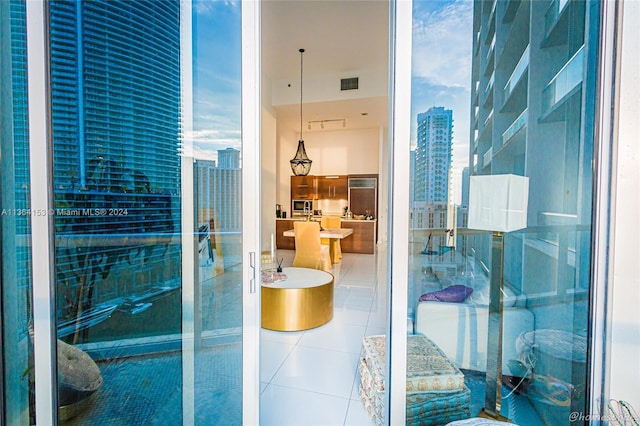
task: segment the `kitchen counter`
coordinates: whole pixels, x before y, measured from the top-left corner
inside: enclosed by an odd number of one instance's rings
[[[353,229],[353,234],[341,240],[341,251],[344,253],[358,253],[373,254],[375,249],[377,225],[377,219],[368,220],[349,218],[341,218],[341,227]],[[296,216],[287,219],[276,218],[276,247],[279,249],[287,249],[291,250],[295,249],[295,239],[283,236],[284,232],[293,228],[292,222],[306,220],[304,216]],[[311,220],[319,222],[322,216],[313,216]]]
[[[360,219],[341,217],[341,221],[344,222],[377,222],[377,219],[369,219],[371,220]],[[295,217],[280,218],[276,218],[277,221],[297,221],[306,220],[304,216],[293,216]],[[312,216],[311,220],[318,221],[320,221],[323,216]],[[331,216],[326,216],[329,217]]]

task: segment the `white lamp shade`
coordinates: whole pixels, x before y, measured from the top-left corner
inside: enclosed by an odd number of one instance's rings
[[[470,177],[468,215],[468,228],[473,229],[506,232],[510,232],[525,228],[527,224],[527,217],[529,178],[510,174],[502,175],[486,175]]]

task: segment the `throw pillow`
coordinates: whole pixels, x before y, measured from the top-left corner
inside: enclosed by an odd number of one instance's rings
[[[457,303],[464,302],[469,295],[473,292],[472,288],[462,285],[454,285],[444,289],[432,292],[426,293],[420,296],[419,301],[433,301],[448,302]]]

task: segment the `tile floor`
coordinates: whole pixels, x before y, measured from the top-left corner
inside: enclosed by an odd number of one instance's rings
[[[357,372],[357,364],[361,350],[362,337],[366,335],[384,334],[386,321],[386,253],[383,246],[376,255],[368,255],[344,253],[342,263],[334,265],[333,273],[335,278],[334,305],[334,318],[327,324],[318,328],[301,332],[277,332],[263,329],[261,333],[261,402],[260,425],[353,425],[364,426],[372,424],[365,412],[358,395],[359,376]],[[278,258],[284,258],[283,266],[290,266],[294,251],[278,250]]]

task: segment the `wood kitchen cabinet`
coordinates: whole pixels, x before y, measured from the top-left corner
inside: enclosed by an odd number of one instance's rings
[[[341,222],[341,228],[349,228],[353,229],[353,234],[340,240],[342,253],[355,253],[374,254],[376,243],[376,234],[377,220],[355,220],[343,219]],[[284,237],[283,233],[294,228],[294,221],[303,219],[276,219],[276,233],[275,240],[277,249],[295,250],[295,238],[291,237]]]
[[[294,221],[289,219],[276,219],[276,248],[280,249],[295,250],[295,238],[288,237],[284,237],[283,234],[286,231],[294,228]]]
[[[345,175],[330,175],[326,176],[316,176],[316,185],[317,191],[316,198],[321,199],[339,199],[348,200],[348,177]]]
[[[344,220],[340,223],[342,228],[350,228],[354,230],[352,235],[341,240],[341,250],[345,253],[356,253],[373,254],[375,249],[376,241],[376,229],[377,221],[367,220]]]
[[[291,176],[291,200],[297,199],[296,200],[300,199],[307,200],[305,199],[313,200],[316,196],[316,183],[315,176],[306,175],[308,176]]]

